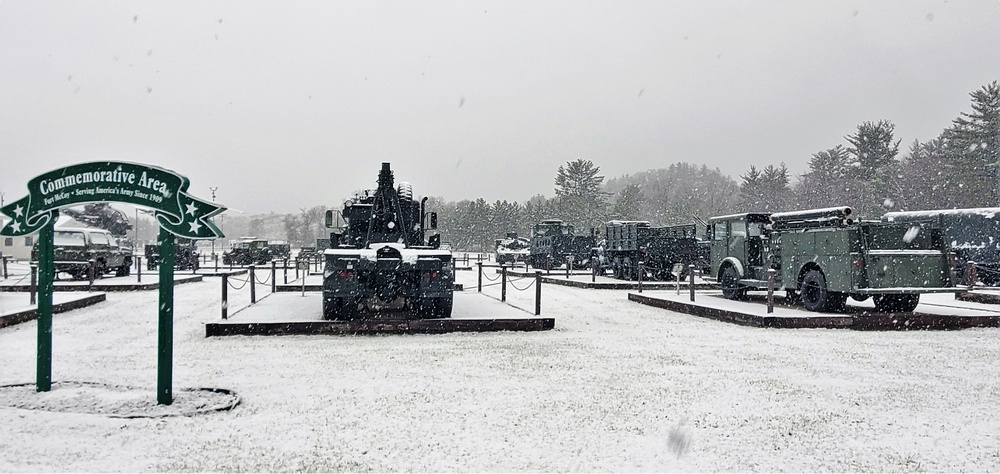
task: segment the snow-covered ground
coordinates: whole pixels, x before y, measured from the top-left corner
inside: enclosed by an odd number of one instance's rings
[[[235,390],[243,400],[236,410],[189,417],[126,420],[94,415],[0,408],[0,471],[294,471],[1000,471],[1000,376],[1000,331],[991,328],[953,331],[861,332],[846,330],[786,330],[743,327],[627,302],[626,292],[544,285],[542,316],[556,318],[556,330],[543,332],[386,336],[312,336],[204,338],[204,324],[220,318],[218,278],[175,288],[174,388],[215,387]],[[156,383],[156,291],[108,294],[106,302],[60,315],[55,321],[53,379],[154,388]],[[34,382],[35,322],[0,329],[0,385]],[[534,289],[508,292],[511,303],[532,309]],[[458,273],[468,292],[455,303],[475,297],[475,272]],[[230,298],[249,300],[245,288]],[[498,286],[483,289],[498,297]]]

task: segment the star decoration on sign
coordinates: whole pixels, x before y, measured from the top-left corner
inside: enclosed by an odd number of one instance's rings
[[[198,210],[198,209],[193,202],[189,202],[185,207],[186,207],[186,212],[184,213],[194,216],[196,211]]]
[[[194,221],[189,224],[190,226],[190,231],[195,234],[197,234],[202,226],[202,225],[197,222],[198,221]]]
[[[15,233],[19,233],[21,231],[21,227],[19,222],[17,221],[15,221],[11,223],[11,227]]]
[[[22,217],[23,209],[24,208],[19,205],[13,209],[16,216],[17,217],[19,218]]]

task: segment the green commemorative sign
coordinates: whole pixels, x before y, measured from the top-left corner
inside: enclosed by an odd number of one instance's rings
[[[0,230],[0,235],[13,236],[29,235],[37,231],[55,218],[55,210],[72,205],[90,202],[123,202],[155,209],[155,218],[162,228],[178,236],[194,239],[206,239],[222,237],[221,233],[209,219],[225,209],[187,194],[189,179],[168,170],[146,165],[122,162],[92,162],[69,166],[42,174],[28,182],[29,196],[0,208],[0,212],[13,219]]]
[[[188,195],[189,179],[169,170],[147,165],[123,162],[92,162],[73,165],[45,173],[28,182],[29,195],[0,208],[0,213],[12,218],[0,230],[0,236],[22,236],[38,232],[38,277],[36,387],[37,391],[50,391],[52,375],[52,295],[55,276],[54,263],[54,225],[61,208],[77,204],[95,202],[121,202],[152,208],[160,229],[157,240],[160,248],[159,280],[157,400],[160,404],[172,404],[173,302],[175,235],[197,240],[224,237],[210,218],[224,211],[224,207]]]

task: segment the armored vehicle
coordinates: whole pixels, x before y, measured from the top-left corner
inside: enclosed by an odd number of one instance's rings
[[[619,279],[633,280],[638,279],[640,270],[645,278],[668,280],[674,278],[672,272],[674,265],[681,264],[680,278],[685,278],[689,269],[689,265],[695,264],[699,269],[704,258],[700,255],[699,241],[697,237],[697,228],[695,224],[660,227],[652,227],[648,221],[612,221],[605,223],[603,229],[604,246],[603,251],[613,276]],[[641,270],[638,262],[642,262]]]
[[[267,240],[263,240],[251,238],[246,238],[235,241],[230,250],[223,253],[223,264],[228,265],[261,265],[265,264],[271,260],[271,255]]]
[[[80,279],[87,278],[91,259],[94,263],[94,274],[98,279],[107,273],[114,271],[115,276],[125,276],[130,274],[133,257],[131,249],[120,245],[119,241],[108,231],[101,229],[82,227],[61,227],[54,230],[54,265],[56,273],[63,272],[69,273],[74,279]],[[33,254],[33,260],[37,255],[37,242]]]
[[[197,250],[195,240],[177,237],[175,241],[175,269],[180,270],[198,270],[200,267],[200,256]],[[148,270],[155,270],[158,268],[160,257],[159,253],[160,249],[159,245],[151,244],[144,245],[144,253],[146,260]]]
[[[572,257],[572,268],[588,268],[592,251],[596,244],[596,239],[594,235],[587,236],[575,235],[573,226],[565,223],[558,219],[546,219],[535,225],[532,233],[530,253],[528,259],[531,267],[549,270],[567,263],[568,257]]]
[[[715,276],[726,298],[743,299],[748,290],[765,290],[768,285],[768,270],[773,268],[775,289],[786,291],[790,298],[798,297],[805,308],[812,311],[840,311],[844,306],[848,296],[860,301],[872,296],[877,310],[887,312],[912,311],[918,303],[920,293],[954,292],[949,251],[941,228],[927,223],[896,224],[867,221],[855,222],[851,217],[851,208],[844,207],[782,213],[749,213],[710,218],[709,225],[711,236],[711,274]]]
[[[524,238],[518,237],[516,232],[508,232],[505,239],[496,239],[495,244],[495,259],[498,264],[514,264],[520,262],[526,262],[530,253],[531,244],[529,240]]]
[[[345,202],[342,212],[327,211],[327,226],[337,230],[331,233],[332,247],[324,251],[323,314],[325,319],[342,320],[388,318],[406,319],[449,318],[452,312],[454,283],[454,272],[451,252],[440,248],[440,234],[435,234],[425,239],[426,231],[436,230],[436,213],[425,213],[426,197],[419,202],[414,200],[409,183],[401,183],[396,187],[389,163],[382,163],[376,189],[366,191]]]
[[[903,223],[925,223],[939,226],[943,229],[946,240],[955,254],[954,268],[957,284],[967,283],[967,262],[974,262],[977,269],[977,278],[988,286],[1000,286],[1000,208],[973,208],[971,209],[953,209],[886,213],[881,219],[886,222]]]

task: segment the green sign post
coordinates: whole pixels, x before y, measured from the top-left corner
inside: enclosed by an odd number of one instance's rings
[[[52,293],[55,274],[53,259],[53,228],[60,208],[91,202],[119,202],[152,208],[160,229],[158,240],[162,262],[159,266],[158,362],[157,401],[161,404],[172,404],[172,364],[174,237],[179,236],[194,239],[208,239],[224,237],[210,219],[226,209],[215,204],[195,198],[187,193],[189,183],[188,179],[169,170],[141,164],[122,162],[93,162],[74,165],[48,172],[30,180],[28,184],[29,196],[0,207],[0,213],[12,218],[0,231],[2,236],[23,236],[38,232],[39,255],[38,320],[36,385],[37,391],[48,391],[51,387],[52,321]]]

